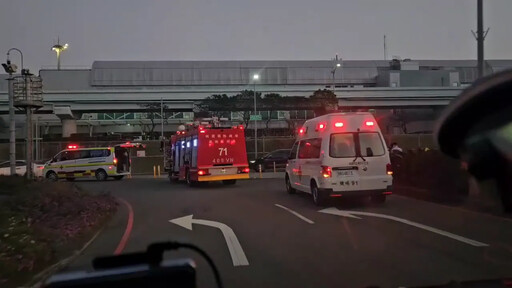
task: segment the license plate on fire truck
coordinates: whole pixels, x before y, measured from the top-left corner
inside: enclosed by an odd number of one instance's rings
[[[215,169],[210,169],[210,174],[213,175],[222,175],[233,174],[237,174],[238,168],[219,168]]]

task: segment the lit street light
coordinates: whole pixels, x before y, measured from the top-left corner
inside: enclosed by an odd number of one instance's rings
[[[60,56],[61,52],[67,49],[69,45],[67,43],[63,45],[60,45],[59,40],[58,38],[58,43],[52,46],[52,50],[56,52],[57,58],[57,70],[60,70]]]
[[[253,89],[254,99],[254,140],[255,158],[254,158],[256,161],[258,152],[257,145],[257,120],[256,116],[257,110],[256,87],[256,83],[259,79],[259,74],[254,74],[253,77],[254,91]]]
[[[334,93],[335,89],[335,77],[336,69],[341,67],[341,65],[340,61],[342,61],[342,59],[337,57],[339,56],[337,54],[334,60],[333,58],[335,65],[333,65],[333,69],[331,70],[332,76],[332,90]]]

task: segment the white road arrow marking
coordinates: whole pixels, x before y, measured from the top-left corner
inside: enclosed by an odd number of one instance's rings
[[[302,220],[310,224],[314,224],[315,223],[311,220],[303,216],[297,212],[292,210],[292,209],[286,207],[279,204],[275,204],[275,206],[283,209],[287,211],[296,216]]]
[[[445,231],[432,227],[400,218],[383,214],[372,213],[368,212],[339,210],[338,208],[331,207],[319,211],[319,212],[329,214],[352,218],[361,219],[361,218],[353,215],[369,216],[387,219],[409,225],[451,238],[458,241],[474,246],[479,247],[485,247],[490,245],[484,243],[473,240]]]
[[[190,215],[178,218],[168,221],[178,225],[190,230],[192,230],[192,223],[196,224],[209,226],[214,227],[220,229],[224,236],[231,256],[232,260],[234,266],[248,266],[249,263],[243,250],[235,234],[231,228],[226,225],[222,223],[213,221],[197,219],[193,219],[193,215]]]

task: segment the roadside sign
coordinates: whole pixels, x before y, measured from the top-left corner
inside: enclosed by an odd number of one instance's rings
[[[258,121],[262,120],[262,116],[260,115],[250,115],[250,121]]]

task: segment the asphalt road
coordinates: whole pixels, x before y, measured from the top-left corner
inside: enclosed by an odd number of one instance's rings
[[[208,252],[219,267],[226,287],[364,287],[370,285],[389,287],[442,284],[452,280],[474,280],[512,276],[512,221],[505,219],[393,195],[383,204],[372,204],[367,201],[359,201],[339,199],[322,208],[314,205],[309,195],[303,193],[290,195],[285,192],[284,181],[279,179],[240,180],[234,187],[217,184],[191,188],[183,184],[171,184],[166,179],[134,178],[108,182],[76,181],[84,188],[97,193],[107,192],[128,202],[133,209],[133,227],[123,252],[143,251],[147,245],[156,241],[176,240],[196,244]],[[95,256],[112,254],[118,247],[127,225],[128,213],[127,205],[121,203],[119,211],[100,235],[68,269],[72,270],[91,269],[90,262]],[[235,266],[226,240],[219,228],[197,223],[190,230],[168,221],[190,215],[197,219],[219,222],[230,227],[236,236],[249,264],[245,266]],[[165,258],[190,257],[196,261],[198,268],[198,282],[200,287],[215,287],[213,275],[206,263],[195,252],[178,251],[167,254]],[[372,215],[352,215],[357,218],[326,214],[318,211],[329,207],[331,211],[342,210],[376,213]]]

